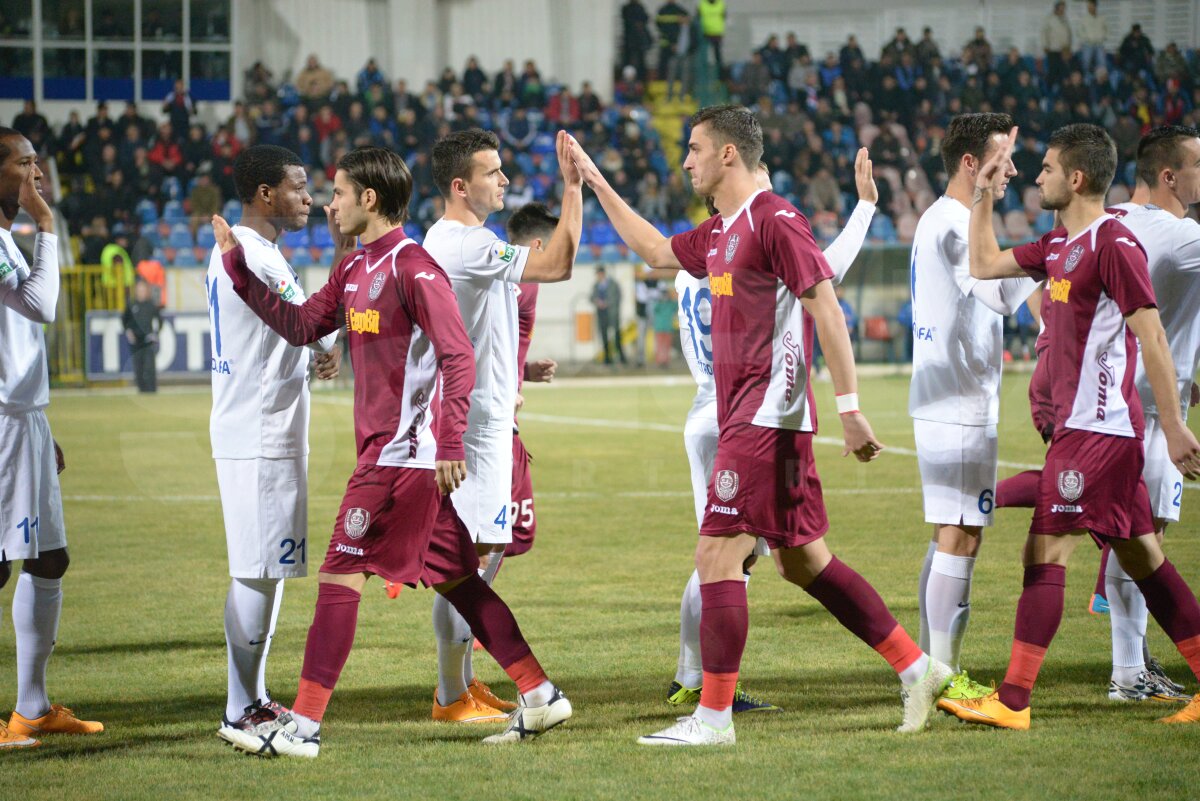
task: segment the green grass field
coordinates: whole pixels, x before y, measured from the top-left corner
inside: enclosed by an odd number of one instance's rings
[[[372,581],[361,608],[356,644],[326,718],[322,756],[314,762],[266,761],[236,755],[215,736],[226,694],[222,612],[228,580],[218,497],[207,432],[210,397],[205,387],[153,395],[56,393],[49,417],[70,464],[62,479],[72,556],[59,641],[50,669],[51,698],[108,725],[101,737],[47,740],[40,749],[0,754],[0,767],[12,798],[427,798],[433,799],[930,798],[1196,798],[1200,727],[1167,729],[1153,722],[1165,709],[1108,702],[1109,622],[1085,612],[1098,561],[1096,549],[1082,544],[1072,562],[1065,617],[1034,694],[1032,731],[1021,733],[971,728],[939,715],[924,736],[894,735],[901,714],[898,684],[885,663],[808,597],[761,564],[750,587],[751,629],[741,674],[750,690],[783,706],[786,712],[737,719],[738,745],[731,750],[643,749],[634,738],[670,723],[674,710],[663,702],[676,660],[679,593],[691,570],[695,530],[681,431],[692,390],[684,377],[674,382],[570,382],[528,387],[523,433],[533,457],[540,533],[532,553],[507,562],[497,581],[540,659],[576,705],[571,722],[526,747],[492,749],[477,742],[494,727],[453,727],[428,721],[436,667],[428,591],[405,591],[394,602]],[[915,586],[929,531],[923,520],[904,376],[865,379],[859,394],[880,439],[895,449],[869,465],[857,465],[824,440],[817,448],[836,554],[871,580],[909,631],[916,630]],[[278,700],[291,703],[316,592],[315,573],[355,454],[349,392],[318,392],[313,403],[309,558],[314,577],[289,583],[271,656],[270,683]],[[1025,510],[1003,510],[978,562],[965,662],[976,678],[999,681],[1006,666],[1020,581],[1019,555],[1029,517]],[[1004,382],[1000,458],[1005,464],[1039,463],[1044,449],[1029,422],[1023,373]],[[1167,551],[1196,587],[1200,550],[1194,526],[1200,494],[1188,491],[1185,523],[1172,529]],[[0,698],[14,697],[10,583],[0,594],[4,615],[0,639]],[[1192,679],[1178,653],[1152,622],[1151,645],[1175,677]],[[840,437],[828,383],[817,386],[824,437]],[[510,698],[514,688],[489,658],[477,657],[481,677]]]

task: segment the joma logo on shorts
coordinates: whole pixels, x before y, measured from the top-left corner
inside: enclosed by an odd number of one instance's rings
[[[1082,506],[1069,504],[1053,504],[1050,511],[1053,513],[1082,513],[1083,509]]]
[[[351,307],[346,312],[348,326],[353,333],[365,333],[380,334],[380,313],[376,310],[370,309],[360,312]]]
[[[358,547],[350,546],[340,543],[338,543],[335,548],[335,552],[343,553],[354,556],[365,556],[363,549]]]
[[[710,506],[710,512],[731,515],[738,515],[740,511],[735,507],[728,507],[714,504]]]

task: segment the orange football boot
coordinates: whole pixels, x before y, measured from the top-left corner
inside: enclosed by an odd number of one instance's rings
[[[0,750],[12,748],[27,748],[39,746],[41,742],[34,738],[25,736],[11,732],[4,723],[0,720]]]
[[[476,723],[495,723],[502,722],[507,719],[507,714],[495,708],[482,703],[475,698],[469,690],[461,695],[455,702],[445,706],[439,704],[435,689],[432,711],[432,719],[441,722]]]
[[[966,722],[974,723],[1017,730],[1028,730],[1030,726],[1030,707],[1018,711],[1008,708],[999,698],[999,692],[995,691],[985,696],[977,698],[955,699],[941,698],[938,703],[938,708],[953,715]]]
[[[517,707],[517,704],[500,698],[494,694],[490,687],[477,679],[479,678],[473,678],[468,686],[468,691],[476,700],[485,705],[506,712],[514,711]]]
[[[62,733],[67,734],[97,734],[104,731],[104,725],[96,721],[84,721],[77,718],[70,709],[58,704],[52,704],[50,711],[37,719],[28,719],[14,711],[8,725],[9,730],[15,734],[27,736]]]
[[[1200,722],[1200,694],[1198,692],[1184,708],[1172,715],[1159,719],[1159,722],[1169,724],[1178,724],[1195,723]]]

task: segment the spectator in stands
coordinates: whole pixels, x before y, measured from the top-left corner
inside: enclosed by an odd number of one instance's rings
[[[412,111],[416,118],[424,117],[427,111],[416,95],[408,91],[408,85],[406,79],[397,79],[392,95],[392,107],[398,116],[406,111]],[[486,97],[477,98],[481,103]],[[486,79],[483,85],[487,86]]]
[[[645,219],[657,222],[670,220],[666,193],[661,186],[658,174],[651,171],[645,174],[639,183],[637,190],[638,200],[636,205],[639,215]]]
[[[22,112],[14,117],[12,127],[28,139],[39,154],[48,152],[54,147],[53,136],[48,120],[37,111],[36,105],[33,100],[25,100]]]
[[[814,213],[829,212],[841,216],[843,212],[843,200],[840,188],[837,181],[831,172],[826,166],[821,166],[809,182],[807,194],[805,196],[805,203],[811,208]]]
[[[667,82],[667,100],[671,100],[675,94],[675,85],[681,78],[681,38],[689,23],[689,16],[686,8],[674,0],[668,0],[658,8],[655,20],[655,26],[658,33],[658,51],[657,78]]]
[[[211,168],[207,165],[198,170],[192,189],[187,198],[191,232],[194,239],[197,229],[202,225],[207,225],[214,215],[221,212],[223,200],[220,190],[212,181]]]
[[[1066,70],[1072,54],[1072,32],[1066,16],[1066,2],[1059,0],[1054,5],[1051,13],[1047,15],[1043,22],[1040,38],[1045,60],[1045,75],[1048,87],[1057,88],[1066,76]]]
[[[562,87],[559,91],[552,91],[544,112],[545,119],[548,124],[558,128],[576,128],[581,121],[579,100],[570,94],[566,87]]]
[[[903,27],[898,27],[892,39],[883,47],[881,55],[881,61],[884,56],[890,56],[893,63],[897,63],[903,53],[913,52],[914,46]]]
[[[461,81],[463,90],[471,96],[478,103],[482,103],[489,90],[489,83],[485,72],[480,68],[478,60],[475,56],[470,56],[466,63]]]
[[[163,122],[159,126],[155,140],[148,154],[148,160],[166,175],[178,177],[183,167],[183,155],[175,136],[172,126],[170,122]]]
[[[511,97],[516,97],[518,90],[518,77],[515,71],[513,59],[505,59],[502,68],[497,74],[492,83],[492,96],[494,101],[507,94]]]
[[[722,57],[722,45],[727,23],[727,13],[725,0],[699,0],[697,11],[699,19],[701,33],[711,50],[715,64],[717,78],[723,80],[725,77],[725,69]]]
[[[1081,68],[1086,74],[1093,74],[1097,68],[1107,64],[1105,45],[1107,37],[1107,24],[1104,18],[1097,14],[1097,0],[1087,0],[1086,11],[1076,24],[1076,33],[1079,46],[1078,57]]]
[[[261,61],[257,61],[244,73],[244,90],[248,99],[254,102],[259,102],[274,94],[273,74]]]
[[[810,56],[806,53],[792,63],[787,76],[787,87],[791,98],[800,102],[805,102],[805,96],[810,82],[810,78],[816,76],[819,83],[819,73]]]
[[[917,43],[915,52],[916,60],[921,66],[923,70],[928,71],[931,65],[936,61],[940,61],[941,58],[940,49],[933,37],[931,27],[925,26],[922,32],[922,39]]]
[[[842,65],[844,71],[848,69],[852,62],[857,61],[861,65],[865,65],[866,61],[865,55],[861,48],[855,35],[851,33],[839,53],[839,59]],[[805,54],[807,54],[807,48],[805,48]]]
[[[786,53],[780,46],[777,34],[771,34],[764,45],[758,51],[762,58],[762,62],[770,73],[772,80],[785,81],[789,65]]]
[[[795,32],[787,32],[785,39],[785,46],[784,50],[785,60],[785,76],[787,69],[790,69],[791,65],[803,55],[810,55],[808,46],[801,42],[799,42]]]
[[[762,51],[754,51],[743,68],[738,92],[741,96],[744,103],[752,103],[760,97],[769,93],[772,77],[770,71],[763,61]]]
[[[308,103],[310,108],[315,110],[326,102],[334,86],[334,77],[331,71],[322,65],[315,54],[311,54],[307,57],[304,69],[299,72],[294,81],[297,90],[302,98]]]
[[[621,6],[622,34],[621,65],[634,67],[639,80],[646,80],[646,52],[651,43],[649,31],[649,15],[641,0],[628,0]]]
[[[981,26],[976,26],[974,36],[964,47],[962,53],[962,61],[969,75],[988,71],[992,68],[993,49],[985,34],[985,29]]]
[[[1188,63],[1175,42],[1171,41],[1155,58],[1154,75],[1160,87],[1165,87],[1170,79],[1174,79],[1190,91],[1192,84],[1192,80]]]
[[[545,106],[547,97],[544,83],[534,60],[529,59],[524,62],[523,70],[518,82],[517,98],[520,105],[528,109],[540,109]]]
[[[824,60],[818,69],[818,73],[822,90],[827,93],[833,85],[835,80],[842,76],[842,67],[836,55],[833,51],[828,51]]]
[[[387,87],[388,83],[386,78],[379,67],[375,58],[371,57],[367,61],[363,68],[358,74],[356,78],[356,87],[359,96],[365,99],[371,87],[375,85],[380,85]]]
[[[514,151],[523,153],[528,151],[537,135],[537,129],[529,118],[526,108],[518,107],[500,124],[499,134],[501,141],[513,148]]]
[[[1140,24],[1135,23],[1120,44],[1117,59],[1117,66],[1129,74],[1135,76],[1145,73],[1151,73],[1154,65],[1154,49],[1150,41],[1143,32]]]

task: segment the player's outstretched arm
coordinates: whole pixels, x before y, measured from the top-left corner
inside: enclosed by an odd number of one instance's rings
[[[58,253],[58,239],[54,232],[53,214],[38,190],[35,165],[31,166],[19,189],[18,202],[34,219],[38,230],[35,240],[33,259],[28,278],[18,285],[12,277],[4,281],[5,276],[0,276],[0,302],[35,323],[48,324],[54,322],[60,284]]]
[[[570,279],[579,247],[582,231],[582,176],[571,157],[567,142],[568,134],[561,130],[557,134],[556,149],[564,186],[559,222],[543,251],[530,251],[521,279],[528,282],[549,283]]]
[[[1004,166],[1008,163],[1016,139],[1018,128],[1014,127],[1005,141],[980,169],[976,182],[969,222],[969,269],[972,277],[981,280],[1016,277],[1024,277],[1025,273],[1018,264],[1011,249],[1001,250],[994,229],[992,219],[996,183],[1002,179]]]
[[[860,251],[864,242],[878,202],[878,189],[873,176],[873,166],[866,147],[859,149],[855,161],[855,177],[859,200],[844,228],[834,240],[824,251],[824,255],[833,273],[833,281],[835,285],[841,284]]]
[[[337,313],[343,290],[339,274],[332,276],[325,286],[302,304],[297,305],[284,300],[253,274],[246,264],[244,251],[227,222],[219,215],[214,215],[212,221],[215,239],[221,251],[223,265],[232,282],[235,293],[270,327],[290,344],[299,347],[315,341],[337,330],[341,321]]]
[[[571,158],[580,172],[582,179],[594,192],[621,239],[652,268],[680,270],[682,266],[672,250],[669,239],[628,205],[612,188],[598,168],[574,137],[567,135],[568,145]]]
[[[875,437],[868,421],[858,408],[857,385],[854,356],[844,316],[829,280],[822,280],[801,295],[801,301],[805,309],[813,318],[838,399],[838,409],[844,432],[845,445],[843,456],[853,453],[859,461],[866,462],[876,458],[884,447]]]
[[[1183,421],[1174,366],[1166,336],[1157,309],[1145,306],[1126,315],[1126,323],[1138,338],[1145,372],[1153,393],[1172,463],[1190,480],[1200,477],[1200,443]]]

